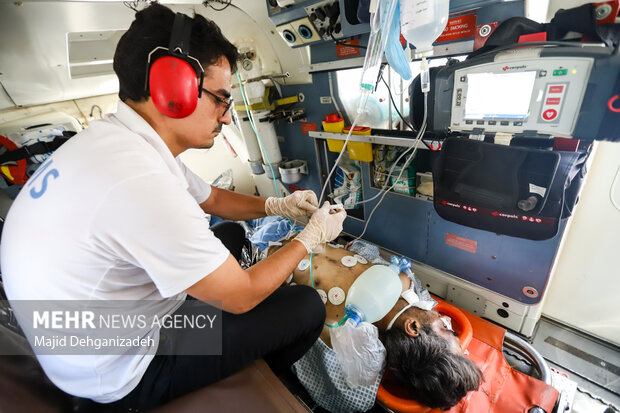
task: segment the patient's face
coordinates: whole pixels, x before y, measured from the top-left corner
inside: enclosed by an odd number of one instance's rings
[[[448,328],[446,322],[443,320],[450,317],[440,315],[436,310],[432,310],[428,312],[429,314],[429,319],[430,325],[433,331],[441,337],[447,341],[450,351],[456,354],[463,354],[458,335],[452,330]]]

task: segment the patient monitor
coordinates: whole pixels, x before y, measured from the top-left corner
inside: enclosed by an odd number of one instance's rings
[[[614,90],[620,66],[620,57],[609,49],[597,46],[573,47],[552,46],[548,47],[522,47],[484,54],[440,69],[435,77],[434,102],[429,121],[429,129],[442,134],[458,132],[474,132],[490,134],[503,133],[514,135],[569,137],[590,141],[596,139],[613,139],[612,124],[619,114],[610,109],[609,101],[614,98]]]

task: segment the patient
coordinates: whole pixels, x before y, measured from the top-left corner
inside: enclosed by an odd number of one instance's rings
[[[396,319],[391,329],[386,328],[395,315],[408,304],[401,297],[390,312],[382,319],[374,324],[380,330],[380,338],[386,349],[386,370],[404,387],[408,390],[412,398],[420,403],[432,408],[448,409],[455,405],[470,391],[478,389],[483,376],[475,364],[464,356],[457,336],[436,310],[427,311],[414,307],[408,309]],[[352,268],[342,264],[341,259],[345,256],[353,256],[352,252],[327,245],[323,253],[314,255],[312,259],[312,272],[315,288],[322,294],[321,290],[328,294],[333,287],[339,287],[346,293],[356,278],[373,264],[356,263]],[[333,294],[326,302],[326,323],[335,324],[344,317],[345,296],[341,294],[334,299]],[[311,285],[309,268],[301,271],[299,267],[294,270],[292,281],[298,284]],[[325,326],[320,337],[326,345],[331,346],[329,331],[330,327]],[[404,291],[410,288],[411,281],[402,272],[400,276]]]

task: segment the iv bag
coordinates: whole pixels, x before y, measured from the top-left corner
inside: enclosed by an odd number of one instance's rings
[[[449,11],[449,0],[410,0],[401,2],[400,7],[401,32],[407,41],[416,47],[415,57],[430,56],[433,54],[432,44],[443,31],[447,23]]]

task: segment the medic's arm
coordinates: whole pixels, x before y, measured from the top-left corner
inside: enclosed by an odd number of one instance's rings
[[[215,187],[212,187],[210,196],[199,205],[207,214],[213,214],[226,219],[235,220],[245,220],[258,218],[266,216],[265,207],[265,202],[266,198],[241,194],[231,191]]]
[[[221,300],[223,310],[235,314],[241,314],[250,310],[260,303],[283,283],[307,252],[303,244],[297,241],[292,241],[275,253],[246,270],[242,269],[232,255],[219,267],[186,290],[188,294],[200,300]]]

